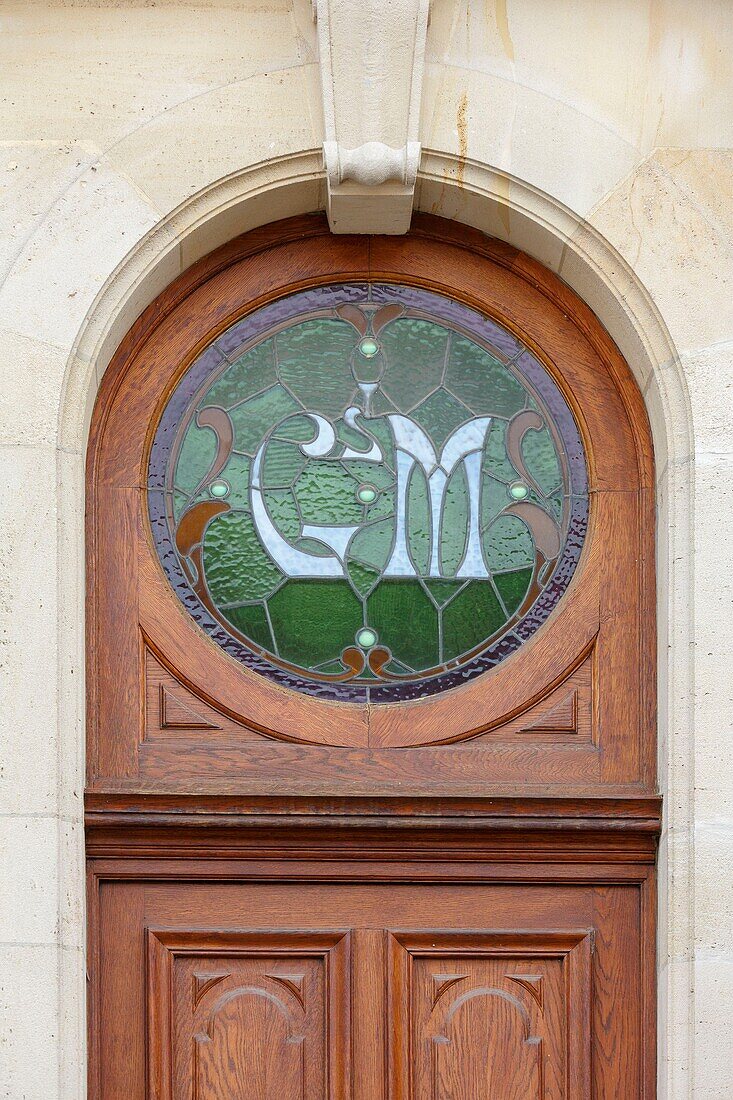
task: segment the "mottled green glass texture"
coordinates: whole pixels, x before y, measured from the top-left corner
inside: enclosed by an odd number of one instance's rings
[[[375,307],[362,309],[363,322],[333,312],[299,318],[243,349],[222,366],[188,411],[172,460],[169,507],[176,523],[204,501],[218,501],[219,511],[206,520],[196,564],[211,608],[232,633],[273,662],[313,678],[411,679],[438,674],[502,635],[523,612],[538,564],[531,508],[542,510],[564,538],[568,512],[567,465],[540,399],[498,353],[443,323],[406,311],[379,326]],[[512,434],[520,440],[511,454],[512,421],[534,413],[542,423]]]

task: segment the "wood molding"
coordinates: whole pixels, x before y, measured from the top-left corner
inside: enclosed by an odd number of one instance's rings
[[[653,863],[660,829],[660,800],[655,798],[617,799],[496,798],[488,800],[364,799],[350,804],[349,800],[257,799],[185,799],[162,796],[124,797],[87,794],[87,848],[90,858],[166,859],[184,857],[220,860],[243,859],[277,860],[350,859],[362,863],[382,859],[396,862],[455,860],[536,863],[555,861]]]
[[[653,833],[661,828],[661,797],[640,794],[634,797],[563,797],[549,793],[526,793],[480,797],[444,798],[418,794],[391,796],[354,797],[256,796],[204,793],[191,796],[163,792],[112,790],[89,790],[85,796],[86,818],[89,824],[115,813],[129,820],[150,815],[151,819],[171,818],[189,820],[235,818],[242,823],[269,818],[281,820],[286,824],[299,816],[312,821],[335,819],[347,821],[416,819],[428,821],[433,818],[479,820],[488,821],[502,819],[561,821],[591,820],[600,823],[626,822],[647,823]]]

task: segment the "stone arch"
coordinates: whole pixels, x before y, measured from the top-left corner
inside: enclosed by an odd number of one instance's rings
[[[667,1070],[674,1040],[674,1063],[690,1065],[690,979],[693,933],[689,893],[691,854],[688,839],[692,823],[692,665],[688,655],[694,626],[690,588],[692,529],[691,494],[692,419],[685,377],[669,331],[654,300],[619,253],[585,221],[558,200],[504,172],[480,163],[429,150],[424,152],[416,194],[416,208],[462,221],[527,252],[562,277],[595,312],[623,352],[644,396],[650,416],[657,460],[660,788],[666,799],[660,868],[660,1084]],[[77,672],[84,667],[83,563],[84,559],[84,457],[91,413],[100,379],[118,343],[133,321],[167,284],[202,256],[238,234],[277,219],[323,208],[325,197],[320,151],[309,150],[243,170],[211,184],[142,233],[102,285],[78,332],[65,369],[57,422],[59,549],[58,601],[59,615],[59,802],[77,827],[59,871],[59,907],[68,911],[69,933],[83,942],[82,820],[84,701],[83,679]],[[71,1007],[62,1017],[61,1056],[67,1079],[61,1095],[79,1095],[84,1067],[73,1064],[73,1053],[85,1048],[84,971],[75,961],[60,970],[60,1002]],[[666,965],[671,928],[683,949],[682,967]]]

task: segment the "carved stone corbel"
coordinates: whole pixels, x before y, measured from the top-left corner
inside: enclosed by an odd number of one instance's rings
[[[327,212],[332,233],[402,234],[409,229],[421,146],[418,139],[420,105],[428,18],[429,0],[313,0],[314,15],[317,19],[325,129],[324,156],[327,179]]]

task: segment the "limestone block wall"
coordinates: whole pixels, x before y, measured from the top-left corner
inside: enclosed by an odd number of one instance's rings
[[[101,375],[119,338],[142,308],[180,271],[222,241],[257,224],[324,206],[322,120],[316,38],[309,0],[4,0],[0,7],[0,580],[0,829],[0,1095],[15,1100],[76,1100],[84,1095],[84,930],[81,821],[84,740],[83,463],[89,414]],[[660,870],[660,1097],[726,1100],[733,1094],[733,716],[730,664],[733,544],[733,15],[729,1],[639,0],[432,0],[421,120],[423,153],[416,197],[419,208],[470,223],[531,252],[567,280],[599,314],[634,369],[648,403],[657,453],[659,530],[660,784],[667,801]],[[355,65],[362,57],[355,27]]]

